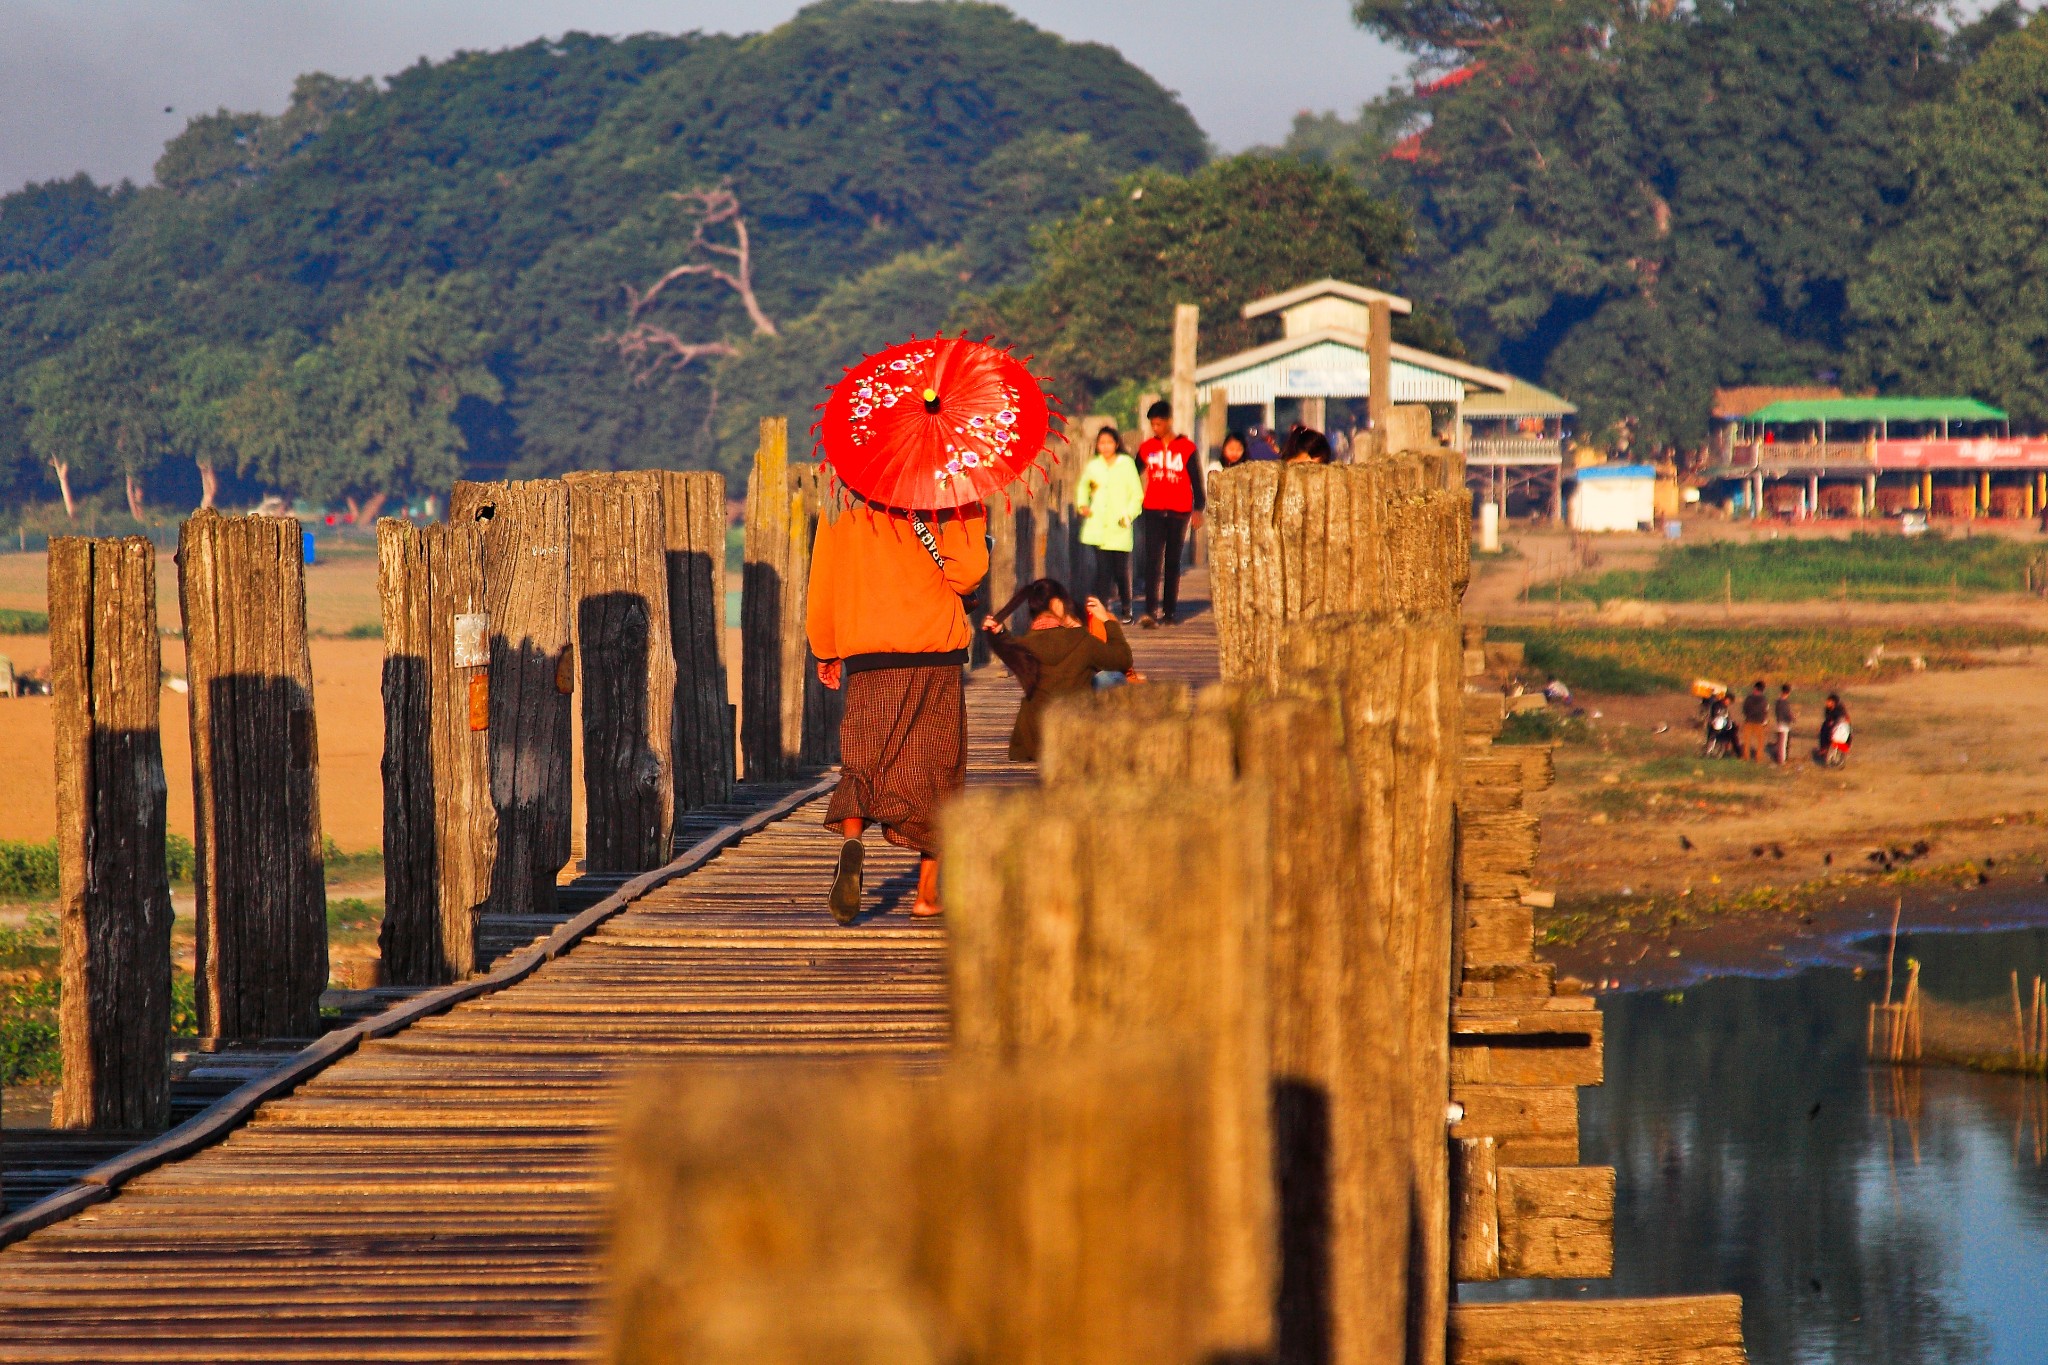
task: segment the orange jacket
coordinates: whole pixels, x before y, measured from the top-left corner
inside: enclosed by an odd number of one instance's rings
[[[965,653],[973,634],[960,600],[980,584],[988,569],[985,513],[978,507],[923,517],[946,563],[942,574],[905,516],[856,505],[831,522],[820,521],[812,556],[807,601],[807,632],[812,654],[820,660],[847,659],[850,670],[948,661],[942,656]]]

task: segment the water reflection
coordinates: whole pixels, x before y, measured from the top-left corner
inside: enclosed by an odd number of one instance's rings
[[[1582,1093],[1582,1159],[1617,1166],[1616,1273],[1612,1280],[1466,1286],[1464,1299],[1740,1292],[1751,1359],[1758,1362],[1990,1362],[2033,1365],[2048,1359],[2048,1101],[2042,1081],[1933,1069],[1898,1073],[1864,1064],[1866,1006],[1882,992],[1882,941],[1863,980],[1836,966],[1778,979],[1722,978],[1675,995],[1637,994],[1606,997],[1607,1084]],[[2008,992],[2008,971],[2048,975],[2048,930],[1901,937],[1899,952],[1922,960],[1924,989],[1947,1000],[1994,999]]]

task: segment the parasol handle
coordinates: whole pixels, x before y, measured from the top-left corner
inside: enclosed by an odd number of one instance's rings
[[[939,396],[934,389],[928,388],[923,391],[922,397],[925,410],[929,413],[937,414],[941,406]]]

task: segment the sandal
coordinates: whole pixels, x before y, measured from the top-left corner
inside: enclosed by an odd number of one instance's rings
[[[830,909],[836,922],[843,926],[852,924],[859,914],[862,897],[862,876],[864,861],[864,846],[860,839],[846,839],[842,845],[829,898]]]

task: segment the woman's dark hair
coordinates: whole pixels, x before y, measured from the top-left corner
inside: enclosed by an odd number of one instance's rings
[[[1027,609],[1027,619],[1034,618],[1050,609],[1053,602],[1057,601],[1063,604],[1071,611],[1073,599],[1066,586],[1057,580],[1048,577],[1034,580],[1021,587],[1006,604],[991,614],[1000,622],[1007,622],[1012,614],[1021,606]]]
[[[1104,426],[1098,430],[1093,440],[1098,446],[1102,436],[1106,434],[1112,438],[1118,453],[1123,453],[1123,447],[1120,432],[1116,426],[1112,424]]]
[[[1292,427],[1285,447],[1282,452],[1282,460],[1290,460],[1304,456],[1316,462],[1329,463],[1332,458],[1332,449],[1325,435],[1321,432],[1298,423]]]
[[[1226,447],[1234,442],[1248,453],[1249,449],[1248,441],[1244,433],[1237,430],[1231,430],[1226,433],[1221,443],[1221,447]]]

